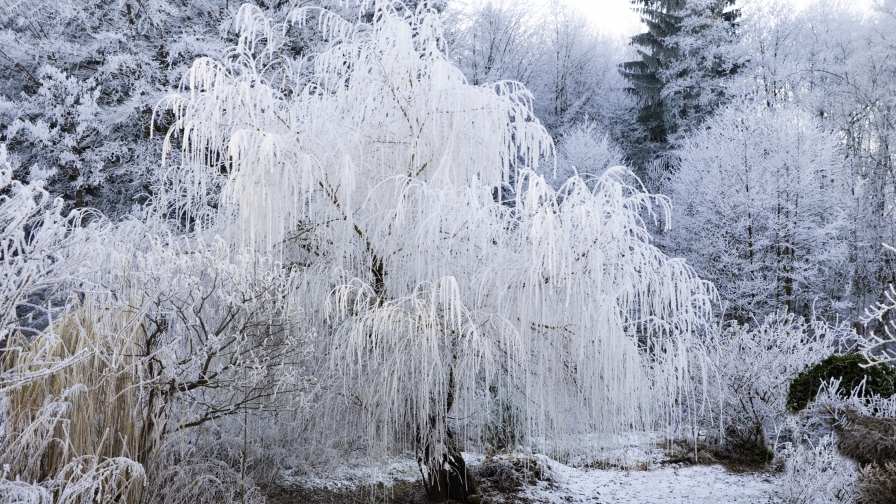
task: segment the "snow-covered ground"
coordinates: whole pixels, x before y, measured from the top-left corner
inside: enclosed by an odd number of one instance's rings
[[[569,466],[543,456],[533,456],[533,460],[546,469],[547,478],[525,489],[519,496],[530,502],[540,503],[647,504],[706,504],[729,503],[762,504],[780,503],[781,482],[778,476],[768,473],[733,473],[720,466],[697,465],[693,466],[665,465],[644,461],[632,465],[642,468],[637,470],[583,468]],[[380,483],[390,486],[400,481],[419,480],[419,472],[413,459],[395,459],[387,465],[376,469],[360,463],[329,472],[326,476],[304,476],[291,478],[293,483],[308,488],[324,488],[334,491],[345,491],[362,486]],[[482,463],[484,458],[481,454],[465,453],[464,457],[472,467]],[[642,458],[646,453],[639,453],[634,459]]]
[[[761,504],[781,502],[778,496],[779,480],[770,474],[760,473],[732,473],[720,466],[694,466],[680,467],[670,466],[637,471],[582,469],[567,466],[558,462],[548,462],[553,482],[541,482],[527,491],[527,496],[536,502],[551,503],[651,504],[662,503],[712,504],[721,503],[740,503]]]
[[[420,479],[420,473],[415,460],[411,457],[393,459],[386,465],[369,464],[362,460],[358,460],[336,469],[328,470],[326,474],[314,474],[295,476],[284,474],[284,478],[287,482],[307,488],[324,489],[335,491],[351,490],[360,487],[380,484],[391,486],[400,481],[411,481]]]

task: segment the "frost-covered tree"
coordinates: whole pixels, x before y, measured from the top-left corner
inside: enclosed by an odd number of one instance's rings
[[[44,180],[51,195],[63,197],[68,207],[97,207],[113,215],[127,210],[135,203],[144,202],[151,190],[152,167],[159,150],[148,141],[152,107],[168,90],[196,55],[217,54],[227,44],[218,36],[217,25],[227,12],[213,0],[182,5],[164,0],[141,2],[106,2],[91,0],[77,0],[69,2],[8,2],[0,14],[0,73],[3,77],[0,122],[19,181]]]
[[[523,83],[534,95],[534,111],[550,133],[560,137],[581,121],[594,123],[617,142],[623,141],[631,128],[628,116],[631,100],[624,90],[625,84],[616,68],[627,51],[621,41],[594,31],[580,12],[561,2],[552,2],[546,6],[530,2],[493,1],[480,6],[468,5],[449,10],[451,22],[454,26],[447,35],[450,53],[471,83],[478,85],[503,80],[513,80]]]
[[[531,18],[541,12],[541,8],[530,2],[487,2],[480,6],[458,5],[448,11],[449,28],[446,37],[451,43],[451,54],[471,84],[477,85],[504,80],[526,82],[533,78],[541,63],[535,42],[541,35],[537,24],[530,22]]]
[[[548,163],[540,168],[544,176],[556,189],[572,177],[577,176],[586,181],[598,178],[609,168],[624,165],[622,150],[615,145],[608,135],[604,134],[592,123],[580,123],[570,129],[558,144],[556,150],[555,163]]]
[[[851,210],[848,171],[838,147],[838,137],[824,131],[818,121],[806,113],[790,108],[770,108],[745,102],[727,107],[684,143],[679,151],[680,169],[672,177],[671,187],[677,225],[672,238],[679,252],[689,259],[703,277],[716,283],[724,300],[729,303],[728,313],[743,320],[753,315],[762,316],[783,307],[802,315],[827,314],[848,304],[849,283],[847,218]]]
[[[632,37],[632,44],[638,47],[638,59],[621,64],[621,72],[630,84],[628,89],[638,100],[637,120],[643,131],[646,152],[635,156],[646,160],[668,149],[670,142],[674,146],[681,137],[694,130],[723,102],[726,78],[735,71],[738,64],[736,22],[740,11],[734,7],[734,0],[631,0],[647,27],[647,32]]]
[[[201,56],[220,57],[233,40],[232,21],[239,4],[225,0],[172,1],[154,0],[110,2],[99,0],[74,0],[62,2],[40,0],[5,2],[0,12],[0,134],[8,147],[15,178],[23,182],[43,180],[50,195],[62,197],[68,207],[96,207],[110,217],[122,216],[136,204],[144,204],[154,193],[162,142],[151,138],[152,110],[161,98],[173,91],[193,60]],[[321,40],[315,29],[294,33],[289,52],[305,55]],[[293,8],[294,1],[280,2],[259,2],[272,17],[280,17]],[[163,133],[168,125],[167,118],[156,118],[157,133]],[[315,0],[314,5],[338,4],[338,0]]]
[[[546,17],[547,22],[541,25],[541,36],[538,42],[541,47],[542,64],[530,86],[536,98],[536,113],[550,131],[562,135],[573,124],[584,121],[595,122],[608,131],[624,130],[626,122],[618,117],[629,112],[630,102],[623,91],[624,83],[616,68],[625,51],[620,41],[594,31],[580,12],[556,0],[551,5]]]
[[[787,104],[800,108],[820,119],[825,129],[837,131],[851,172],[854,213],[849,216],[851,234],[849,267],[853,276],[851,294],[855,300],[852,311],[844,314],[855,320],[861,319],[864,307],[883,300],[881,294],[896,276],[896,265],[893,254],[880,247],[880,243],[893,243],[896,236],[891,202],[894,196],[894,118],[893,99],[896,95],[894,57],[896,53],[894,4],[890,1],[877,3],[873,12],[863,12],[850,2],[828,0],[794,13],[787,2],[745,2],[742,28],[742,51],[751,56],[732,83],[732,92],[753,95],[770,105]]]
[[[896,217],[892,203],[896,192],[896,75],[896,4],[892,1],[881,1],[873,13],[863,18],[860,13],[841,12],[839,19],[832,15],[825,23],[832,36],[823,37],[825,60],[812,71],[816,93],[825,100],[816,100],[814,109],[840,130],[851,163],[853,176],[857,181],[854,238],[856,315],[860,315],[862,307],[883,301],[882,292],[896,280],[896,256],[878,244],[896,242]],[[860,28],[854,32],[842,29],[843,18],[851,20]]]
[[[725,102],[728,78],[735,73],[745,58],[740,53],[737,41],[737,21],[740,11],[734,7],[734,0],[688,0],[679,15],[680,21],[676,31],[665,38],[665,42],[675,54],[659,72],[660,79],[664,84],[660,95],[665,105],[663,109],[670,141],[674,146],[697,129],[703,121]]]
[[[366,449],[373,454],[415,449],[432,500],[475,494],[473,485],[449,485],[449,480],[471,482],[459,449],[488,421],[491,389],[515,400],[520,412],[512,428],[531,443],[575,431],[605,433],[651,425],[677,400],[680,372],[686,367],[685,340],[709,315],[712,289],[680,260],[669,259],[651,244],[643,219],[656,204],[664,211],[667,200],[641,192],[623,169],[608,170],[590,184],[575,176],[556,191],[534,172],[541,158],[552,151],[552,141],[533,114],[532,95],[518,83],[505,81],[473,86],[445,56],[439,16],[424,6],[411,13],[399,3],[374,1],[372,15],[352,22],[312,8],[295,10],[284,24],[271,21],[258,8],[243,6],[236,19],[240,40],[224,60],[201,59],[192,66],[184,91],[165,102],[178,118],[168,140],[181,139],[183,163],[169,168],[166,189],[154,202],[155,208],[188,224],[195,234],[220,234],[229,242],[277,256],[301,273],[293,287],[319,335],[325,395],[315,416],[325,438],[362,439]],[[310,60],[295,60],[283,51],[291,24],[318,23],[331,42]],[[503,205],[494,196],[513,179],[513,206]]]

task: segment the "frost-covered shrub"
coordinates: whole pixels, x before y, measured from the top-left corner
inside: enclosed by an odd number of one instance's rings
[[[858,345],[861,351],[869,360],[886,362],[896,366],[896,316],[896,287],[892,285],[883,293],[883,300],[868,308],[863,321],[869,326],[877,324],[877,332],[872,331],[860,334],[858,338]],[[896,252],[892,247],[886,247]]]
[[[513,400],[507,397],[500,397],[490,402],[491,413],[485,422],[480,434],[482,443],[489,453],[512,451],[517,449],[521,440],[519,435],[520,429],[520,423],[525,421],[524,412]]]
[[[863,404],[863,411],[858,410],[850,405],[840,406],[835,411],[834,426],[838,436],[838,449],[841,454],[862,465],[875,465],[883,467],[890,463],[896,463],[896,417],[881,416],[881,412],[867,404]]]
[[[73,312],[60,316],[48,329],[34,337],[17,336],[9,340],[0,370],[3,399],[0,440],[0,462],[10,469],[6,480],[0,483],[18,487],[16,480],[36,482],[60,503],[94,494],[96,502],[112,502],[124,495],[129,502],[232,502],[256,492],[242,464],[251,451],[245,434],[240,438],[240,423],[226,420],[239,414],[244,422],[259,412],[303,409],[307,379],[302,370],[311,336],[301,325],[301,311],[289,294],[290,272],[268,257],[233,252],[220,241],[208,245],[186,238],[158,237],[143,225],[124,223],[108,230],[92,251],[103,266],[83,277],[82,304]],[[242,449],[228,448],[220,439],[243,439]],[[217,423],[218,431],[201,428]]]
[[[56,335],[52,327],[66,326],[68,318],[64,313],[72,305],[72,289],[80,286],[90,272],[91,242],[102,226],[81,226],[81,212],[62,213],[62,200],[50,197],[40,181],[23,184],[14,180],[5,147],[0,145],[0,466],[4,467],[0,481],[0,501],[6,498],[48,503],[51,497],[64,502],[82,490],[92,493],[100,482],[109,489],[128,487],[143,476],[141,470],[122,459],[103,461],[84,459],[70,466],[78,457],[92,453],[85,443],[103,446],[119,442],[122,438],[71,429],[70,416],[75,408],[91,401],[88,389],[82,381],[55,380],[78,364],[85,380],[89,380],[104,368],[99,361],[95,372],[84,364],[98,356],[90,344],[85,346]],[[68,469],[74,486],[59,487],[60,480],[47,478],[51,473],[60,474]],[[119,399],[126,401],[131,395],[124,392]],[[110,432],[118,432],[113,421]],[[96,497],[101,501],[104,495],[101,491]]]
[[[776,454],[777,447],[789,438],[787,423],[786,402],[789,384],[801,369],[836,350],[846,333],[844,329],[829,326],[820,321],[808,322],[791,314],[779,312],[766,317],[759,325],[751,326],[732,322],[715,326],[707,333],[703,342],[707,365],[695,378],[698,385],[705,386],[704,392],[697,396],[700,426],[706,431],[711,448],[719,455],[762,463],[770,461]]]
[[[78,282],[83,276],[85,266],[89,264],[90,254],[87,245],[95,228],[81,226],[82,214],[78,212],[64,213],[62,200],[51,196],[44,188],[42,180],[24,184],[13,180],[13,169],[8,161],[5,145],[0,145],[0,348],[6,339],[19,332],[34,333],[47,325],[53,315],[61,311],[70,300],[67,288]]]
[[[514,454],[504,454],[487,457],[472,470],[478,481],[484,495],[489,498],[488,502],[493,502],[491,494],[496,494],[494,501],[499,502],[506,502],[507,496],[523,492],[526,486],[535,486],[541,481],[552,483],[554,477],[550,468],[549,459],[543,456],[538,456]]]
[[[896,501],[896,397],[884,398],[863,393],[860,387],[845,396],[840,391],[841,387],[837,380],[833,380],[822,388],[815,402],[806,411],[818,418],[822,418],[837,437],[836,447],[839,454],[858,464],[859,471],[855,489],[855,502],[861,504],[888,504]]]
[[[836,439],[834,434],[828,434],[813,444],[808,437],[786,446],[781,455],[786,460],[782,496],[785,504],[809,504],[852,503],[855,490],[855,483],[858,472],[854,464],[839,454],[836,449]]]
[[[877,395],[889,399],[896,391],[896,369],[884,363],[872,363],[865,356],[858,354],[848,354],[846,355],[832,355],[808,367],[800,372],[790,385],[787,398],[787,408],[792,412],[798,412],[805,408],[816,396],[820,387],[834,379],[839,381],[838,393],[847,397],[856,387],[862,387],[862,394]]]
[[[896,504],[896,462],[889,462],[883,465],[870,465],[861,469],[858,482],[856,486],[856,496],[855,500],[856,504]]]
[[[111,292],[99,300],[105,305],[136,311],[144,316],[138,336],[141,391],[145,407],[143,414],[166,433],[152,448],[158,455],[145,461],[152,488],[168,496],[163,500],[190,499],[175,492],[176,487],[193,492],[210,502],[238,499],[234,483],[256,474],[251,466],[248,477],[242,466],[249,456],[258,461],[256,444],[268,433],[285,433],[278,425],[280,412],[301,414],[307,405],[308,375],[304,368],[309,361],[313,332],[304,325],[307,320],[291,288],[297,279],[292,270],[269,256],[233,249],[220,239],[207,244],[189,237],[162,239],[150,228],[135,223],[134,229],[124,229],[109,258],[109,273],[101,279]],[[270,451],[296,441],[296,435],[289,435]],[[203,494],[192,481],[214,485]]]
[[[795,426],[795,433],[793,441],[783,455],[788,474],[800,471],[805,465],[805,457],[800,456],[811,448],[818,452],[819,448],[833,444],[837,454],[831,454],[830,447],[820,450],[827,454],[819,460],[828,461],[832,470],[838,465],[842,470],[823,471],[834,481],[829,485],[801,485],[789,480],[787,489],[818,491],[822,495],[842,495],[833,491],[846,476],[843,471],[848,469],[842,461],[848,459],[852,469],[847,472],[852,475],[851,488],[845,495],[851,495],[849,502],[864,503],[893,503],[893,483],[896,479],[893,464],[896,460],[896,399],[865,394],[859,386],[845,395],[839,379],[833,379],[822,385],[814,402],[793,418]]]
[[[96,495],[97,502],[113,502],[117,493],[135,499],[144,481],[143,465],[129,458],[140,454],[140,426],[132,412],[139,402],[136,378],[133,373],[137,348],[129,338],[117,338],[90,325],[90,317],[87,311],[79,311],[62,317],[48,330],[30,340],[20,336],[9,340],[0,369],[4,391],[0,421],[4,425],[0,437],[0,463],[9,469],[11,479],[40,483],[59,502],[76,501],[84,495]],[[115,329],[123,330],[130,320],[123,316]]]
[[[542,168],[545,177],[554,187],[559,187],[572,176],[580,176],[586,180],[600,175],[609,168],[624,165],[623,152],[603,133],[592,123],[582,123],[574,126],[564,135],[557,146],[556,153],[556,168],[549,163]]]

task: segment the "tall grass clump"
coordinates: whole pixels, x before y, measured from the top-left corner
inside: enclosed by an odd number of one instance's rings
[[[133,318],[126,313],[118,314],[111,327],[98,329],[90,307],[85,307],[58,319],[51,328],[31,340],[19,335],[8,341],[2,361],[3,419],[4,430],[0,454],[0,464],[13,469],[9,475],[26,482],[44,482],[46,490],[59,502],[76,502],[80,499],[93,499],[98,502],[111,502],[122,499],[137,502],[146,480],[143,462],[149,458],[150,441],[143,430],[146,421],[140,417],[138,378],[134,373],[139,353],[131,334],[136,328]]]

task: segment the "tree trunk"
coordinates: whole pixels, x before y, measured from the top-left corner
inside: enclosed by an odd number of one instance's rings
[[[424,486],[430,503],[439,503],[453,501],[474,504],[479,504],[481,500],[477,486],[471,473],[460,453],[449,449],[447,453],[443,454],[441,462],[436,470],[430,469],[423,479]]]
[[[446,446],[438,449],[442,454],[434,453],[433,447],[427,443],[423,448],[423,457],[418,458],[423,482],[429,501],[435,503],[453,501],[474,504],[479,504],[481,500],[477,486],[460,452],[450,426],[446,426]],[[449,371],[449,382],[448,391],[445,403],[445,418],[447,418],[453,405],[454,395],[454,376],[452,367]],[[429,419],[430,427],[435,430],[437,420],[434,416]],[[426,468],[424,473],[424,463]]]

